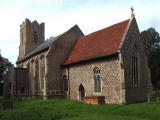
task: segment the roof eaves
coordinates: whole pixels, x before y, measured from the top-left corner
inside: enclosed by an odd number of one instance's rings
[[[74,62],[69,63],[65,63],[60,66],[67,66],[79,64],[84,63],[89,61],[93,61],[105,58],[108,59],[115,57],[117,57],[119,53],[120,52],[117,52],[113,53],[109,55],[104,55],[95,57],[82,60]]]
[[[20,63],[21,62],[25,61],[25,60],[30,58],[33,57],[33,56],[48,50],[50,48],[48,47],[45,48],[32,54],[28,56],[24,57],[16,62],[16,64]]]

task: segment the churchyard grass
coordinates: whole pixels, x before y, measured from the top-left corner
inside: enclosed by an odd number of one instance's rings
[[[3,110],[1,106],[0,109],[0,120],[160,120],[160,102],[143,103],[139,103],[124,105],[105,105],[107,104],[101,105],[96,105],[86,104],[81,102],[68,100],[24,100],[21,101],[15,101],[14,104],[14,108],[9,110]],[[2,107],[2,100],[0,100],[0,104]]]

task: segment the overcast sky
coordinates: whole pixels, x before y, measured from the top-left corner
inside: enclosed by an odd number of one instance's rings
[[[84,34],[87,34],[106,27],[118,22],[128,19],[131,15],[131,11],[130,9],[132,5],[135,9],[134,12],[139,26],[140,32],[151,27],[155,27],[160,33],[160,0],[102,0],[0,0],[0,47],[2,56],[8,58],[12,63],[16,62],[18,56],[19,40],[20,42],[19,34],[20,24],[26,19],[24,18],[29,18],[31,21],[36,20],[39,22],[45,22],[45,39],[46,39],[52,36],[55,36],[65,31],[76,24],[80,27]]]

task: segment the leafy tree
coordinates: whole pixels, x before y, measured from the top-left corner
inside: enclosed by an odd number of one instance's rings
[[[160,48],[160,37],[159,33],[154,29],[156,28],[150,28],[146,30],[141,32],[141,40],[143,40],[144,45],[147,56],[149,56],[151,53],[153,49]]]
[[[0,55],[0,95],[2,95],[3,91],[3,77],[6,72],[6,71],[9,65],[10,67],[11,64],[8,59],[5,58]]]
[[[159,48],[152,50],[152,51],[150,55],[148,60],[150,69],[151,69],[151,77],[152,83],[155,89],[160,88],[160,48]]]
[[[8,66],[11,64],[8,59],[4,58],[1,56],[0,57],[0,76],[1,80],[3,80],[3,76]]]
[[[148,64],[150,68],[151,72],[151,79],[153,86],[155,89],[160,88],[160,36],[158,32],[153,28],[148,28],[150,29],[141,32],[141,40],[143,40],[143,42],[145,49],[146,54],[148,58]]]

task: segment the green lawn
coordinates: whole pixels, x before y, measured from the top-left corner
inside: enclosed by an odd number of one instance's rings
[[[10,110],[2,110],[2,107],[0,107],[0,120],[160,120],[160,102],[150,103],[141,103],[125,105],[95,105],[85,104],[81,102],[65,100],[45,100],[47,101],[39,100],[27,100],[29,101],[15,102],[14,103],[14,109]],[[2,103],[1,99],[0,102]]]

